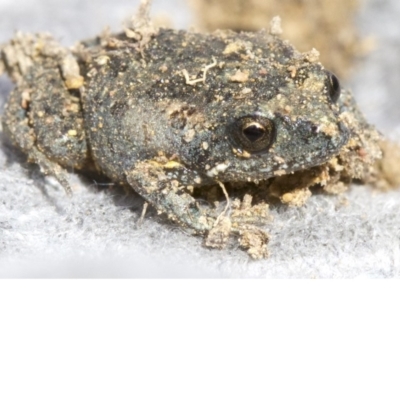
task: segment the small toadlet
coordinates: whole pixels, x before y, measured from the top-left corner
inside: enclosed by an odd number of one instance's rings
[[[98,37],[82,42],[71,49],[64,48],[48,34],[18,34],[11,42],[1,48],[0,65],[17,83],[9,98],[3,121],[4,129],[15,145],[28,155],[29,160],[39,165],[44,173],[54,175],[69,192],[67,168],[74,168],[85,174],[95,170],[117,183],[130,186],[158,210],[174,221],[198,234],[206,235],[213,231],[221,220],[213,210],[200,206],[192,195],[192,188],[203,185],[262,181],[322,165],[342,153],[351,139],[361,143],[369,131],[370,164],[380,155],[373,142],[380,135],[362,118],[349,92],[341,90],[338,79],[318,62],[318,52],[299,53],[287,42],[280,39],[278,21],[274,20],[270,31],[246,32],[218,31],[212,35],[167,29],[154,29],[148,19],[149,5],[144,1],[139,14],[141,19],[118,34],[105,33]],[[244,227],[232,220],[230,232],[244,233]]]

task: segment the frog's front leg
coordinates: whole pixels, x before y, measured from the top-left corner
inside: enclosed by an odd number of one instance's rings
[[[198,234],[203,235],[210,231],[216,223],[216,219],[211,210],[207,210],[200,206],[194,197],[190,194],[187,184],[195,178],[192,172],[180,164],[174,161],[161,162],[155,158],[154,160],[147,160],[138,162],[133,169],[126,172],[126,178],[129,185],[147,201],[160,213],[164,213],[172,220],[178,223],[182,226],[192,229]]]
[[[238,235],[240,246],[247,251],[252,258],[258,259],[268,257],[267,245],[269,238],[268,234],[261,229],[249,223],[248,218],[243,220],[244,213],[248,216],[249,204],[244,204],[251,202],[251,198],[243,202],[242,210],[237,210],[228,216],[226,211],[218,215],[214,210],[201,207],[189,192],[187,184],[198,181],[199,177],[196,174],[175,161],[160,162],[160,160],[155,159],[137,162],[133,169],[126,173],[127,181],[131,187],[155,207],[158,212],[167,214],[170,219],[185,227],[192,229],[198,234],[206,236],[205,246],[220,249],[226,247],[229,237],[233,234]],[[268,218],[267,211],[268,205],[254,206],[253,215],[259,220]],[[224,188],[224,194],[228,197]]]

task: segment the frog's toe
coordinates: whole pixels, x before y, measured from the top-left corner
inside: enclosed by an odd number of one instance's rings
[[[71,187],[69,183],[68,175],[67,171],[58,164],[51,161],[41,152],[35,147],[32,147],[28,154],[28,161],[37,164],[40,168],[41,172],[45,175],[53,176],[61,185],[69,196],[72,196],[72,191]]]

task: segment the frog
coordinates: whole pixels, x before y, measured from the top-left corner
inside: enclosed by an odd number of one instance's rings
[[[1,46],[0,69],[8,74],[15,84],[7,103],[2,121],[3,130],[14,146],[27,155],[28,161],[38,165],[43,173],[55,177],[68,193],[72,193],[67,172],[73,170],[83,174],[98,173],[115,183],[132,189],[161,214],[193,233],[206,237],[206,246],[220,248],[226,246],[227,240],[234,233],[253,258],[266,258],[269,235],[262,229],[256,227],[259,216],[267,214],[258,209],[252,221],[243,221],[243,214],[233,212],[225,185],[231,183],[256,184],[288,178],[300,183],[312,171],[313,183],[337,183],[344,175],[347,179],[371,177],[374,160],[380,157],[378,142],[380,133],[364,119],[349,91],[342,88],[338,78],[321,64],[317,50],[301,53],[281,37],[279,17],[273,19],[269,29],[256,32],[235,32],[227,30],[205,33],[154,27],[150,18],[150,1],[143,0],[136,16],[119,33],[103,32],[95,38],[84,40],[70,48],[64,47],[48,33],[28,34],[19,32],[8,44]],[[195,188],[218,185],[225,195],[227,205],[221,213],[201,205],[193,194]],[[251,203],[248,196],[242,203]]]

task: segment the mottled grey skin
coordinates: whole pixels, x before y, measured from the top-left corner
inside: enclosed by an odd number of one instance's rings
[[[72,168],[87,172],[95,169],[117,183],[129,185],[157,209],[182,225],[204,234],[215,226],[215,217],[198,205],[190,193],[191,187],[220,182],[258,181],[323,164],[341,151],[351,137],[360,134],[340,116],[344,109],[348,115],[353,112],[347,93],[336,101],[331,76],[316,59],[314,52],[300,54],[291,45],[266,32],[251,33],[218,32],[212,35],[162,29],[146,41],[145,45],[124,35],[104,36],[83,43],[71,52],[61,48],[49,37],[32,36],[26,40],[35,51],[26,52],[28,61],[27,66],[3,51],[2,58],[5,69],[18,83],[10,97],[2,125],[13,142],[47,173],[55,176],[68,189],[64,168]],[[251,125],[253,121],[267,121],[273,128],[266,144],[256,151],[249,150],[240,138],[244,122]],[[78,61],[80,74],[71,78],[83,78],[81,83],[69,82],[68,70],[62,68],[63,60],[72,56]],[[192,82],[204,77],[207,65],[204,82]],[[17,47],[18,38],[10,48]]]
[[[136,161],[155,157],[161,149],[168,157],[175,155],[178,161],[207,181],[210,176],[221,181],[244,181],[270,178],[279,169],[287,173],[323,163],[339,150],[349,139],[349,130],[338,121],[339,107],[329,98],[327,73],[320,64],[308,62],[289,45],[266,33],[222,33],[214,36],[189,33],[181,31],[161,30],[158,36],[151,41],[144,53],[145,66],[140,54],[128,48],[105,52],[110,59],[106,65],[97,66],[96,62],[86,67],[94,75],[87,83],[84,104],[86,126],[95,159],[101,170],[114,179],[123,181],[126,171],[134,167]],[[276,128],[276,141],[268,151],[246,158],[234,155],[233,149],[244,150],[234,141],[235,122],[242,116],[263,116],[274,121]],[[186,84],[181,71],[185,69],[191,73],[202,75],[201,68],[212,62],[213,57],[224,66],[216,66],[208,71],[205,84],[199,83],[193,86]],[[232,82],[228,79],[238,70],[248,71],[249,79],[242,83]],[[230,54],[223,54],[230,42],[244,42],[247,47]],[[291,79],[289,66],[301,66],[296,79]],[[188,142],[184,139],[190,129],[195,130],[194,139]],[[227,168],[214,174],[213,167],[225,164]],[[103,49],[94,46],[89,51],[102,53]],[[328,134],[323,130],[326,124],[333,132]],[[116,157],[120,161],[117,167],[112,165]],[[244,88],[251,89],[250,93],[242,94]],[[305,88],[304,79],[312,81]],[[208,148],[204,149],[203,143],[208,143]]]

